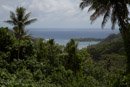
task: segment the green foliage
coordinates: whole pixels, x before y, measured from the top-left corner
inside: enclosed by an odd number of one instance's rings
[[[66,69],[70,69],[76,73],[78,70],[79,72],[80,67],[80,63],[81,61],[78,56],[77,53],[78,49],[77,51],[77,45],[73,39],[71,39],[70,42],[68,42],[66,46],[65,51],[67,53],[65,61],[65,67]]]
[[[98,18],[99,16],[103,16],[102,27],[104,27],[107,22],[109,18],[111,18],[112,28],[113,29],[115,28],[115,24],[118,23],[119,29],[120,32],[124,43],[123,42],[127,58],[127,67],[126,74],[128,74],[129,76],[130,72],[130,31],[129,27],[130,29],[129,18],[129,9],[128,4],[129,6],[130,2],[129,0],[101,0],[103,1],[95,0],[82,0],[81,5],[80,3],[80,8],[83,9],[84,9],[84,8],[89,6],[88,12],[89,11],[94,11],[91,16],[90,19],[92,22]],[[108,48],[110,49],[106,49],[110,51],[112,50],[117,51],[117,47],[116,49],[117,46],[114,47],[114,46],[113,47],[112,49]],[[95,53],[98,55],[98,58],[100,54]],[[117,44],[116,44],[116,45],[121,46]],[[130,86],[129,83],[128,86]],[[113,45],[114,45],[115,44],[112,44]]]
[[[77,44],[73,39],[69,41],[65,47],[57,44],[55,42],[53,39],[51,39],[47,41],[43,39],[38,38],[36,39],[26,39],[20,40],[20,44],[19,42],[15,37],[13,32],[12,32],[7,28],[1,28],[0,31],[0,41],[2,41],[0,47],[1,47],[0,54],[0,86],[3,87],[120,87],[125,86],[127,87],[127,84],[129,84],[129,80],[128,76],[125,76],[124,73],[126,69],[126,58],[124,55],[125,53],[122,46],[122,41],[116,37],[112,37],[111,39],[107,39],[100,43],[94,46],[91,46],[87,48],[84,48],[80,50],[77,48]],[[19,58],[17,57],[18,55],[18,48],[19,50]],[[100,55],[96,57],[99,59],[97,60],[95,55]],[[121,46],[120,48],[115,48],[118,47]]]
[[[26,59],[31,56],[35,55],[34,50],[35,52],[33,42],[30,40],[20,40],[20,44],[19,45],[19,41],[15,40],[15,42],[12,47],[11,53],[11,57],[14,59],[18,59],[18,55],[19,55],[19,59]],[[20,54],[18,54],[18,49],[19,51]]]
[[[124,49],[123,42],[123,41],[120,35],[119,34],[115,35],[114,36],[113,38],[113,34],[109,36],[105,39],[103,40],[105,41],[99,42],[101,43],[96,45],[90,46],[88,47],[88,51],[92,56],[92,58],[96,60],[100,59],[102,55],[107,54],[116,54],[125,55],[126,54]]]
[[[12,49],[11,48],[11,47],[14,42],[14,36],[12,32],[10,32],[12,31],[7,28],[2,28],[4,27],[0,28],[0,38],[1,36],[0,41],[0,51],[3,52],[7,52]]]

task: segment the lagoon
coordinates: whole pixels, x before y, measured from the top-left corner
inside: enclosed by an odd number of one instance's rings
[[[76,42],[78,43],[78,47],[79,49],[86,48],[88,46],[96,44],[100,42],[101,41],[88,41],[84,42]],[[65,45],[64,46],[69,42],[69,38],[68,40],[60,39],[56,39],[55,42],[61,45]]]

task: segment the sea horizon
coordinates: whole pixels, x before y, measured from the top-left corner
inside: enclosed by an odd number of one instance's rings
[[[110,30],[108,31],[103,30],[105,31],[98,30],[94,31],[95,30],[82,30],[84,29],[78,30],[68,30],[70,31],[64,30],[54,30],[50,29],[52,30],[37,29],[30,29],[29,32],[31,35],[32,36],[36,38],[42,38],[47,40],[50,39],[54,39],[55,42],[61,45],[65,45],[64,46],[68,43],[70,39],[81,38],[96,38],[100,39],[99,38],[103,39],[110,35],[111,34],[115,33],[116,34],[119,32],[117,31],[111,31]],[[88,41],[86,42],[78,42],[78,48],[80,48],[80,49],[88,46],[91,45],[99,43],[99,41]]]

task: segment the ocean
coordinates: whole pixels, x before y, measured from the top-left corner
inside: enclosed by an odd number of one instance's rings
[[[33,29],[28,31],[30,32],[29,33],[34,37],[38,37],[46,39],[54,39],[56,43],[60,44],[61,45],[66,45],[66,43],[68,43],[70,39],[75,38],[105,38],[109,35],[113,33],[119,33],[116,31],[111,31],[113,30],[106,31],[102,30],[104,31],[99,30],[101,31],[95,30],[77,30],[73,31],[75,30],[72,31],[68,30],[64,31],[56,30],[58,31],[54,30],[56,31],[52,30]],[[99,43],[99,41],[93,41],[89,42],[78,42],[78,48],[80,49],[88,46],[91,45]]]

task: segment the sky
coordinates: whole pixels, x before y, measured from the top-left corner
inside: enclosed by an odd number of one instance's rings
[[[37,21],[34,23],[28,26],[28,28],[49,28],[58,29],[62,28],[67,29],[101,29],[101,27],[102,17],[99,18],[92,24],[91,25],[90,16],[93,13],[91,12],[88,13],[87,10],[89,8],[87,8],[83,10],[82,11],[79,7],[79,3],[80,5],[81,0],[0,0],[0,27],[2,26],[6,26],[11,27],[7,24],[6,24],[2,22],[9,19],[9,15],[10,11],[15,11],[16,7],[21,6],[25,7],[27,10],[27,12],[31,12],[32,13],[31,16],[33,18],[37,18]],[[105,28],[108,29],[112,28],[111,27],[111,25],[110,21],[106,24]]]

